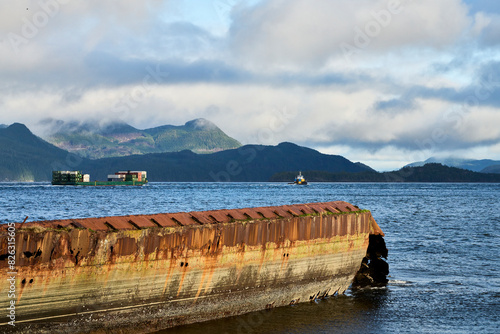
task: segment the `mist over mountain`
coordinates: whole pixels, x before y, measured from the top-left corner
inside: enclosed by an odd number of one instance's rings
[[[247,145],[232,149],[206,154],[198,154],[188,150],[176,152],[152,153],[95,159],[85,158],[57,147],[36,136],[23,124],[16,123],[0,129],[0,181],[51,181],[52,170],[77,170],[91,174],[91,180],[105,180],[108,174],[121,170],[147,170],[149,181],[246,182],[252,181],[265,182],[269,181],[288,182],[292,181],[298,171],[302,171],[308,180],[314,182],[500,182],[500,174],[491,174],[498,170],[499,165],[492,165],[484,170],[491,170],[488,174],[432,163],[419,167],[405,167],[399,171],[380,173],[361,163],[352,162],[342,156],[323,154],[313,149],[286,142],[275,146],[259,145]],[[179,127],[170,125],[144,130],[138,130],[124,123],[113,123],[90,128],[93,134],[99,131],[115,138],[140,131],[154,136]],[[196,120],[186,123],[182,128],[212,131],[214,124],[202,120]],[[89,124],[59,124],[63,127],[76,129],[82,133],[89,129]]]
[[[500,175],[500,164],[496,165],[491,165],[487,167],[485,167],[482,171],[481,169],[481,173],[499,173]]]
[[[85,158],[96,159],[100,158],[125,156],[137,154],[176,152],[184,150],[190,150],[197,153],[211,153],[242,146],[238,141],[228,136],[212,122],[200,118],[188,122],[181,126],[167,125],[141,130],[121,121],[86,121],[80,122],[74,121],[66,122],[52,119],[44,120],[41,124],[45,129],[44,139],[58,147]]]
[[[149,181],[206,181],[210,182],[229,181],[268,181],[271,176],[279,172],[317,169],[329,172],[353,172],[372,171],[370,167],[358,163],[354,163],[341,156],[323,154],[315,150],[290,143],[282,143],[276,146],[254,145],[246,145],[238,148],[207,154],[198,154],[188,150],[176,152],[154,153],[95,159],[84,158],[59,148],[34,135],[26,126],[17,123],[0,130],[0,170],[3,181],[51,181],[52,170],[77,170],[91,174],[91,180],[105,180],[108,174],[121,170],[147,170]],[[196,120],[185,124],[187,128],[201,129],[212,128],[213,124]],[[115,126],[105,128],[106,133],[112,132],[121,134],[131,129],[127,126]],[[165,129],[160,127],[143,131],[163,133]]]

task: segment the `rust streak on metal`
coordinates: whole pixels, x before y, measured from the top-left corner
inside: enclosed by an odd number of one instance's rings
[[[188,261],[184,262],[181,261],[181,272],[182,272],[180,281],[176,296],[179,297],[180,294],[182,290],[184,283],[185,279],[188,269],[188,268],[183,265]]]
[[[176,262],[174,257],[171,257],[170,263],[167,274],[165,279],[164,286],[162,291],[162,295],[164,295],[167,289],[168,285],[169,282],[173,272],[176,265]]]
[[[73,318],[81,330],[86,332],[99,331],[98,323],[109,323],[117,327],[122,324],[154,330],[185,323],[263,309],[269,305],[278,306],[289,305],[291,301],[308,301],[310,296],[321,296],[331,291],[345,291],[357,271],[369,245],[370,235],[381,245],[383,233],[369,211],[362,210],[348,203],[338,201],[332,202],[287,205],[253,208],[68,219],[17,224],[16,239],[17,293],[19,312],[30,325],[37,326],[36,318],[67,314],[75,314],[75,310],[87,311],[98,317],[101,313],[100,321],[85,322],[83,318]],[[5,253],[8,245],[6,228],[0,228],[0,249]],[[0,259],[0,279],[4,280],[8,262]],[[0,286],[0,303],[4,303],[8,293]],[[127,308],[136,309],[141,312],[128,312]],[[373,256],[379,256],[380,246]]]
[[[381,229],[372,216],[370,214],[370,234],[375,235],[385,236]]]

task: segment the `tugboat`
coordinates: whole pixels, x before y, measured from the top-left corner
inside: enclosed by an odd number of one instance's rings
[[[297,175],[294,181],[294,184],[303,185],[307,185],[307,182],[299,170],[299,175]]]

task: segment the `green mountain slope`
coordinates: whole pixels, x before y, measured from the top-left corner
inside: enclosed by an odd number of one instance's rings
[[[208,154],[196,154],[190,151],[184,151],[172,153],[137,155],[115,158],[109,158],[86,162],[84,170],[97,178],[104,178],[107,172],[117,170],[147,170],[149,181],[206,181],[210,182],[227,181],[239,182],[256,181],[268,181],[273,174],[286,170],[296,172],[300,170],[319,169],[331,172],[360,172],[372,169],[365,166],[354,163],[341,156],[323,154],[315,150],[289,143],[282,143],[276,146],[248,145],[236,149]]]
[[[92,160],[81,157],[58,148],[34,135],[23,124],[14,124],[0,131],[0,180],[21,181],[50,181],[52,170],[79,170],[85,173],[91,173],[91,180],[105,180],[109,174],[119,170],[147,170],[149,181],[266,181],[275,173],[286,170],[293,171],[315,169],[319,169],[331,172],[360,172],[372,169],[361,164],[354,163],[340,156],[322,154],[317,151],[290,143],[283,143],[276,146],[248,145],[239,148],[208,154],[196,154],[188,150],[177,152],[143,154]],[[109,132],[123,133],[123,129],[114,129]],[[151,132],[164,133],[163,129],[155,129]],[[196,124],[189,124],[186,126],[199,126]]]
[[[81,163],[82,158],[54,146],[36,136],[23,124],[15,123],[5,128],[0,128],[0,181],[41,181],[50,180],[52,169],[71,169],[73,166]]]
[[[45,139],[51,143],[61,148],[87,158],[95,159],[107,157],[115,157],[139,154],[173,152],[188,150],[198,153],[208,153],[241,147],[238,141],[228,136],[214,124],[204,119],[197,119],[180,126],[167,125],[143,130],[137,129],[125,123],[112,123],[102,126],[88,122],[63,124],[51,135]]]
[[[315,150],[289,143],[282,143],[276,146],[248,145],[239,148],[208,154],[197,154],[188,150],[166,153],[155,153],[108,158],[94,160],[86,159],[58,148],[36,136],[24,125],[16,123],[4,128],[0,128],[0,181],[50,181],[52,170],[79,170],[85,173],[91,173],[91,180],[105,180],[108,174],[120,170],[147,170],[149,181],[206,181],[210,182],[227,181],[239,182],[254,181],[275,181],[292,182],[298,170],[302,171],[308,181],[315,182],[321,181],[338,182],[500,182],[500,174],[479,173],[434,163],[428,164],[421,167],[405,167],[398,171],[381,173],[375,172],[369,167],[359,163],[354,163],[341,156],[323,154]],[[119,133],[123,133],[123,129],[114,129]],[[157,133],[163,133],[163,129],[157,129]]]

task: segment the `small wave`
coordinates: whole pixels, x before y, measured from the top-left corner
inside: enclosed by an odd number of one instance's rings
[[[389,280],[388,284],[389,283],[391,285],[409,285],[413,282],[402,280]]]

